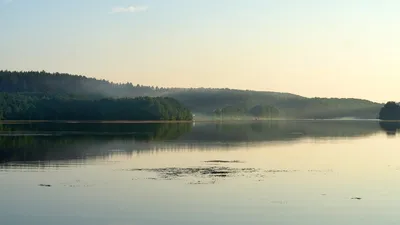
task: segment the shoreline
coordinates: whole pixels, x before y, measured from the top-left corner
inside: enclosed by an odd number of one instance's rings
[[[124,124],[122,123],[129,124],[141,124],[162,123],[191,123],[195,121],[170,121],[166,120],[160,121],[137,121],[131,120],[133,121],[119,120],[109,120],[111,121],[105,120],[2,120],[1,122],[0,120],[0,124],[7,124],[28,123],[69,123],[73,124],[80,123],[85,123],[90,124],[88,123],[100,124],[104,123],[105,124],[114,124],[112,123],[119,124]]]
[[[93,124],[155,124],[160,123],[158,124],[177,123],[214,123],[251,122],[264,122],[281,121],[296,122],[294,121],[303,122],[328,122],[332,121],[337,122],[337,121],[350,122],[358,121],[359,122],[400,122],[400,121],[387,121],[376,119],[256,119],[258,120],[252,119],[245,119],[241,120],[187,120],[183,121],[181,120],[177,121],[169,120],[150,120],[148,121],[144,120],[138,121],[130,120],[132,121],[122,120],[1,120],[0,124],[8,124],[31,123],[53,123],[76,124],[80,123]]]

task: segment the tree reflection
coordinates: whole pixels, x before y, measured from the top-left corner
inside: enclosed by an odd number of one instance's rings
[[[377,122],[359,121],[270,121],[266,122],[254,121],[253,122],[205,123],[198,123],[195,128],[189,123],[120,124],[89,124],[79,123],[75,124],[53,123],[7,124],[0,125],[0,163],[21,161],[26,162],[68,160],[84,160],[95,157],[106,157],[117,152],[129,155],[155,151],[208,150],[218,150],[238,147],[250,144],[254,145],[280,142],[281,143],[288,143],[304,139],[330,139],[363,137],[379,132],[380,128]],[[393,129],[394,124],[381,124],[381,128],[391,134],[396,132],[398,125]]]
[[[100,155],[107,151],[112,147],[114,149],[129,149],[134,150],[134,144],[139,143],[149,143],[155,141],[164,141],[175,140],[192,129],[192,123],[171,123],[137,124],[67,124],[45,123],[37,123],[33,124],[10,124],[1,126],[0,147],[0,162],[21,161],[63,160],[64,159],[81,159],[93,155]],[[99,146],[104,146],[104,148],[99,148]]]
[[[397,132],[400,128],[400,123],[398,122],[380,122],[379,124],[382,130],[384,130],[387,134],[389,136],[395,136]]]

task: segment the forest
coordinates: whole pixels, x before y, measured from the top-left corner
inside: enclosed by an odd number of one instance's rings
[[[66,99],[95,100],[115,98],[158,97],[167,97],[175,99],[196,115],[196,118],[222,118],[222,114],[227,118],[246,116],[272,118],[272,117],[287,118],[327,119],[338,118],[351,118],[376,119],[383,104],[372,102],[367,100],[350,98],[310,98],[288,93],[264,91],[239,90],[224,88],[171,88],[148,86],[131,83],[116,83],[78,75],[72,75],[64,73],[54,73],[31,71],[24,72],[10,71],[0,71],[0,91],[7,93],[41,98],[45,97]]]
[[[7,120],[192,120],[192,113],[176,100],[166,97],[143,97],[131,98],[109,99],[85,99],[61,97],[35,96],[24,94],[18,94],[0,93],[0,115],[2,119]]]

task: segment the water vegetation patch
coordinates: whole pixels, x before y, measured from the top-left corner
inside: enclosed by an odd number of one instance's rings
[[[244,163],[244,161],[236,160],[210,160],[206,161],[203,162],[207,163]]]
[[[258,178],[264,178],[267,173],[271,173],[274,174],[279,173],[283,173],[296,172],[296,170],[288,170],[284,169],[282,170],[274,169],[269,170],[253,168],[240,168],[224,167],[213,166],[209,167],[190,167],[184,168],[176,167],[154,168],[143,168],[131,169],[127,171],[142,172],[146,172],[155,173],[157,176],[157,178],[152,177],[152,180],[156,180],[158,179],[165,180],[169,180],[185,178],[193,178],[197,180],[189,184],[204,184],[215,183],[216,179],[232,178],[237,177],[256,178],[258,181],[262,181]]]

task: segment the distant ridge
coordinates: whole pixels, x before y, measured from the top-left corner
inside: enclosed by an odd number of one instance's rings
[[[16,71],[0,70],[0,90],[4,92],[9,92],[13,93],[18,92],[22,92],[33,93],[38,92],[42,93],[71,94],[77,95],[84,94],[95,95],[109,97],[131,97],[154,96],[160,96],[176,92],[191,91],[195,90],[202,91],[213,91],[211,92],[232,90],[242,92],[255,92],[273,95],[284,95],[296,97],[301,97],[301,96],[289,93],[285,93],[266,91],[260,91],[244,90],[225,88],[206,88],[202,87],[198,88],[185,88],[175,87],[169,88],[153,86],[147,86],[138,84],[134,84],[130,82],[124,83],[120,83],[79,75],[64,73],[50,73],[43,71]]]
[[[264,91],[259,91],[241,90],[222,88],[168,88],[149,86],[143,86],[138,84],[128,83],[114,83],[109,81],[77,75],[73,75],[64,73],[52,73],[33,71],[22,72],[12,71],[0,71],[0,92],[25,94],[34,95],[51,95],[93,99],[104,98],[112,98],[148,96],[153,97],[162,96],[175,98],[199,116],[210,116],[215,117],[214,112],[225,107],[235,107],[239,111],[246,111],[257,105],[266,105],[276,107],[280,112],[280,117],[291,118],[305,118],[324,119],[349,117],[367,119],[376,119],[382,105],[368,100],[349,98],[307,98],[295,94]]]

